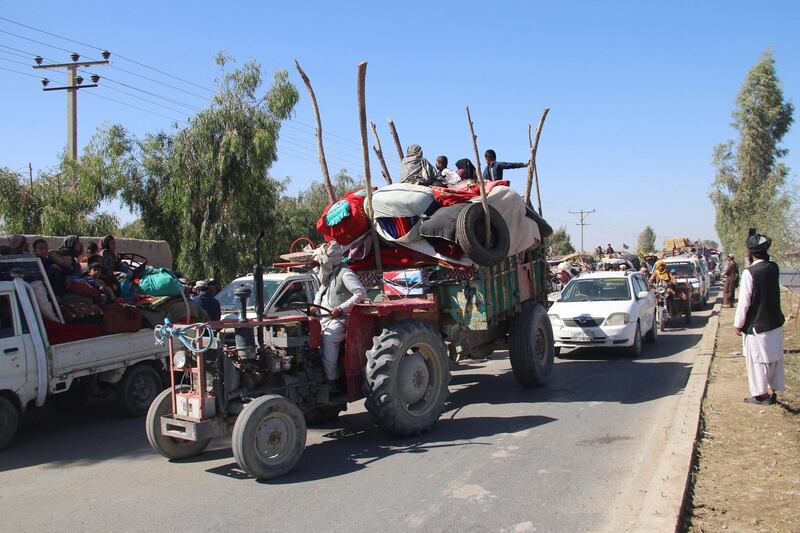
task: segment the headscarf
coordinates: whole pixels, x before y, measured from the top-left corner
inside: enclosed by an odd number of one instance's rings
[[[63,241],[63,245],[57,250],[57,254],[63,256],[68,256],[75,257],[73,249],[74,245],[79,239],[79,235],[70,235]]]
[[[666,263],[662,260],[658,260],[654,266],[653,275],[657,277],[660,281],[670,281],[671,277],[669,272],[666,269]],[[658,270],[660,266],[664,266],[664,270]]]
[[[110,241],[115,239],[113,235],[107,235],[102,238],[100,242],[100,246],[101,250],[103,250],[108,249]]]
[[[24,235],[18,234],[13,234],[8,239],[8,246],[12,252],[16,252],[21,251],[22,247],[27,243],[27,239]]]
[[[459,177],[464,180],[472,180],[476,179],[476,175],[475,168],[471,161],[465,158],[466,159],[461,159],[456,162],[455,165],[458,170]]]
[[[756,233],[756,228],[750,228],[746,244],[747,249],[751,252],[762,253],[766,253],[770,247],[773,240],[767,236]]]
[[[400,183],[411,183],[420,185],[431,186],[435,179],[437,174],[434,167],[423,156],[422,148],[419,145],[413,144],[408,147],[406,156],[402,160],[401,164]]]
[[[330,242],[320,246],[313,251],[313,259],[319,266],[315,268],[315,272],[321,284],[325,285],[328,281],[335,268],[342,263],[343,251],[342,246],[335,242]]]

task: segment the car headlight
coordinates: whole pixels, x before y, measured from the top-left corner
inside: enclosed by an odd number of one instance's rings
[[[630,315],[627,313],[612,313],[605,321],[605,325],[610,326],[618,326],[626,324],[630,321]]]
[[[559,316],[555,314],[548,314],[549,318],[553,327],[559,327],[557,328],[563,327],[563,323]]]
[[[185,368],[187,365],[187,360],[188,362],[186,351],[180,350],[174,353],[172,361],[174,368],[181,369]]]

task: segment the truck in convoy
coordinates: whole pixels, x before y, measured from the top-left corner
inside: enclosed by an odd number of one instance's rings
[[[47,401],[68,397],[79,399],[91,393],[116,395],[122,412],[131,416],[140,416],[145,414],[154,398],[165,388],[165,363],[166,349],[155,344],[152,329],[143,329],[135,333],[121,333],[57,344],[49,338],[38,298],[31,284],[37,280],[45,285],[49,302],[56,301],[41,269],[41,261],[33,255],[0,257],[0,449],[8,445],[16,433],[21,415],[31,408],[43,406]]]

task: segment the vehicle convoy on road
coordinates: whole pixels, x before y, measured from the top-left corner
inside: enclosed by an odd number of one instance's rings
[[[495,266],[458,269],[439,266],[412,270],[414,282],[404,286],[380,270],[358,274],[374,277],[364,285],[383,287],[383,295],[354,306],[347,322],[347,333],[339,363],[344,375],[341,388],[328,384],[322,365],[320,316],[313,314],[309,303],[297,302],[295,313],[263,316],[265,295],[255,293],[255,319],[248,316],[252,293],[249,286],[235,288],[233,294],[239,301],[239,318],[197,325],[167,325],[157,333],[168,340],[172,386],[161,393],[151,406],[146,423],[147,438],[154,449],[171,460],[199,455],[214,437],[231,434],[233,454],[240,467],[255,478],[266,479],[283,476],[294,468],[304,451],[307,425],[334,418],[351,402],[364,398],[366,407],[378,425],[390,435],[407,436],[427,431],[439,419],[449,393],[450,361],[470,354],[483,355],[508,347],[514,377],[524,388],[545,385],[553,369],[553,335],[545,306],[547,265],[541,245],[500,260]],[[263,284],[261,269],[257,264],[252,280],[256,289]]]
[[[134,416],[144,416],[153,400],[164,387],[166,349],[153,343],[152,330],[144,329],[138,332],[113,334],[95,338],[55,344],[47,332],[38,300],[33,287],[23,279],[40,266],[38,258],[15,256],[0,257],[2,272],[13,276],[0,276],[0,303],[0,449],[7,445],[15,435],[21,414],[32,407],[41,407],[49,399],[59,400],[65,398],[80,400],[85,394],[76,395],[77,388],[82,393],[115,394],[124,413]]]
[[[553,331],[557,353],[563,348],[596,347],[613,347],[626,348],[631,356],[641,355],[643,338],[653,343],[657,338],[658,329],[654,293],[640,273],[632,271],[609,271],[584,274],[570,281],[554,304],[547,312]]]

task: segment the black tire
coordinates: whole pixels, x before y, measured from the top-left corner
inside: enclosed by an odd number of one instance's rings
[[[642,351],[642,338],[640,324],[637,322],[634,338],[633,346],[628,347],[627,352],[629,356],[633,357],[637,357],[641,355]]]
[[[161,432],[161,417],[170,413],[172,408],[171,401],[170,389],[166,389],[159,394],[151,404],[147,414],[145,427],[147,439],[152,448],[163,456],[171,460],[184,459],[198,455],[207,447],[212,439],[206,439],[198,441],[191,441],[164,436]],[[175,389],[181,391],[189,388],[184,386]]]
[[[529,301],[523,303],[521,312],[514,317],[509,335],[509,353],[511,365],[516,379],[524,387],[538,387],[546,385],[552,373],[554,362],[555,349],[552,328],[545,308],[537,302]]]
[[[561,347],[554,347],[554,357],[559,357],[561,354]]]
[[[657,341],[658,335],[658,327],[657,318],[654,314],[653,323],[651,328],[647,333],[645,337],[645,341],[649,343],[653,343]]]
[[[129,368],[117,385],[117,398],[124,412],[128,415],[134,417],[142,416],[148,413],[150,406],[164,388],[161,374],[153,367],[145,363],[140,363]]]
[[[6,397],[0,396],[0,450],[6,447],[11,441],[16,433],[19,422],[19,413],[15,405]]]
[[[691,321],[692,309],[690,304],[687,304],[685,308],[685,313],[684,311],[685,318],[685,322],[687,325],[691,323]]]
[[[297,406],[285,397],[277,395],[265,395],[248,403],[236,420],[231,440],[234,457],[238,465],[249,474],[258,479],[273,479],[289,473],[296,465],[304,451],[307,432],[305,420],[301,411]]]
[[[379,427],[393,436],[405,436],[416,435],[428,430],[435,424],[442,412],[449,393],[450,372],[447,351],[439,333],[427,323],[415,320],[408,320],[394,324],[373,339],[373,347],[367,352],[366,385],[366,405]]]
[[[484,266],[491,266],[499,263],[507,256],[510,246],[510,237],[508,227],[498,211],[489,206],[491,221],[491,241],[487,247],[485,239],[485,227],[483,207],[480,203],[473,203],[461,212],[456,222],[456,239],[466,255],[477,264]]]
[[[663,308],[659,306],[657,309],[657,319],[659,330],[664,333],[666,327],[665,323],[666,321],[665,316],[665,312]]]
[[[346,405],[319,405],[306,412],[304,415],[307,427],[311,427],[324,424],[336,420],[339,416],[340,413],[346,410]]]

